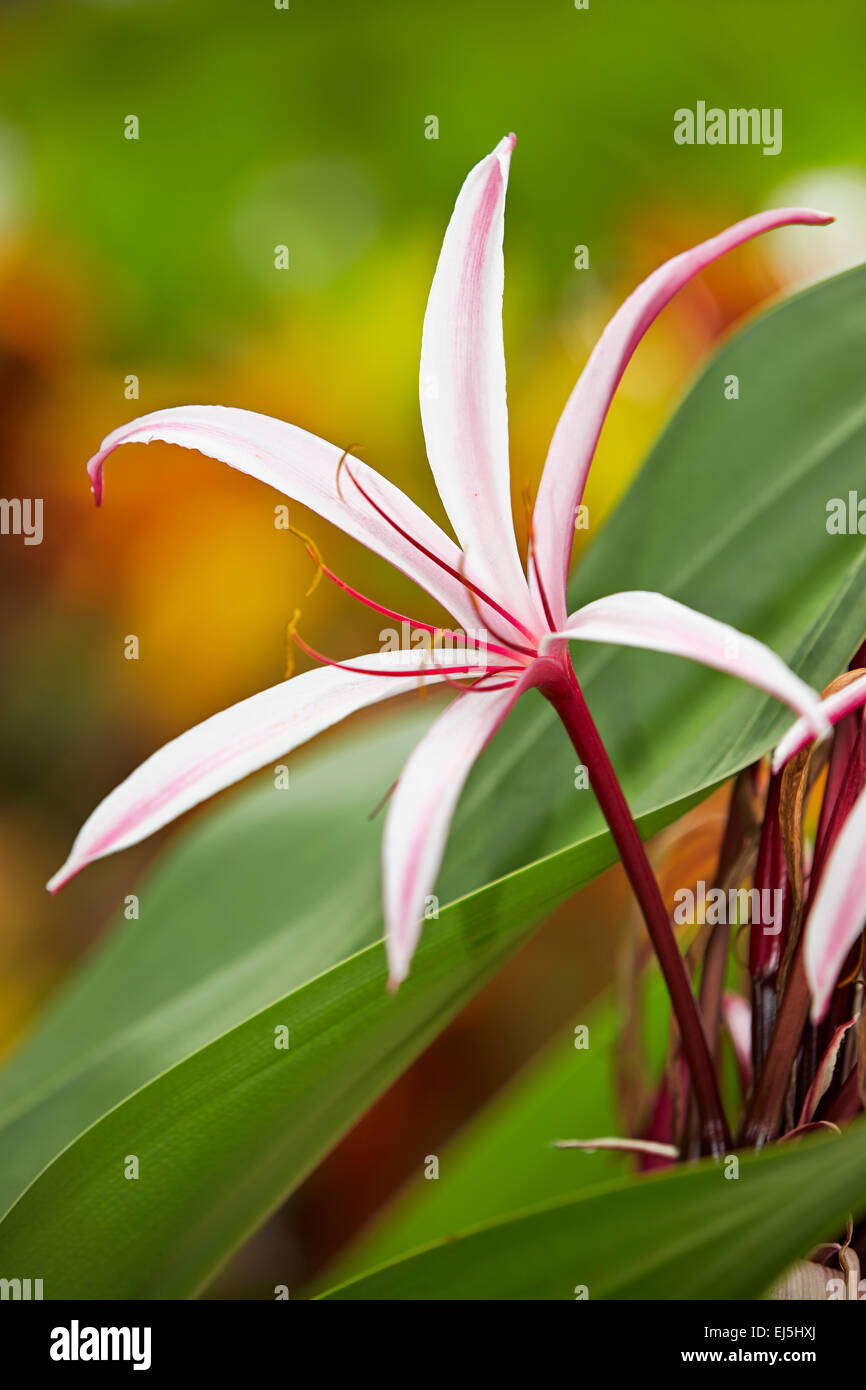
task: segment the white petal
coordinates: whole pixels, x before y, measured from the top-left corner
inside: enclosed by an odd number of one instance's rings
[[[508,169],[515,137],[508,136],[470,172],[462,188],[445,235],[428,302],[423,329],[420,374],[421,413],[429,461],[445,508],[466,554],[468,575],[535,633],[541,627],[522,569],[515,540],[510,493],[505,368],[502,325],[504,208]]]
[[[678,255],[657,269],[628,297],[610,321],[589,358],[559,420],[548,453],[534,511],[533,522],[536,561],[555,624],[561,625],[566,610],[565,587],[574,532],[574,519],[604,420],[623,372],[646,330],[673,296],[701,269],[748,239],[773,228],[790,224],[822,225],[833,220],[828,214],[802,208],[782,208],[745,219],[718,235]],[[533,590],[538,589],[534,571],[530,573]]]
[[[806,921],[804,965],[813,999],[812,1018],[817,1024],[825,1015],[846,957],[866,924],[866,792],[862,792],[855,803],[825,864],[818,889]]]
[[[822,700],[823,713],[830,725],[835,725],[846,715],[866,704],[866,676],[862,676]],[[815,738],[815,730],[807,719],[800,718],[787,732],[779,742],[773,756],[773,771],[777,772],[798,752]]]
[[[590,1140],[565,1140],[555,1141],[555,1147],[562,1149],[575,1149],[590,1153],[601,1151],[615,1151],[645,1156],[675,1159],[680,1155],[676,1146],[658,1141],[615,1137],[604,1137]]]
[[[88,465],[94,496],[101,502],[104,460],[120,445],[160,440],[198,451],[268,484],[353,536],[413,579],[468,628],[478,625],[475,612],[459,576],[463,559],[457,546],[428,516],[397,488],[363,462],[348,455],[338,483],[338,467],[343,451],[301,428],[255,412],[220,406],[187,406],[152,412],[110,432]],[[407,535],[402,535],[361,494],[350,479],[348,469],[372,499]],[[445,562],[455,574],[449,574],[431,555]],[[431,553],[426,556],[412,540]]]
[[[198,803],[294,749],[357,710],[417,687],[419,676],[362,675],[349,670],[327,666],[300,675],[242,701],[195,726],[157,751],[101,802],[79,832],[68,859],[47,885],[53,893],[91,861],[141,841]],[[355,664],[393,672],[419,666],[418,652],[396,651],[357,658]],[[442,677],[431,675],[423,680],[439,682]]]
[[[735,1053],[738,1068],[745,1090],[751,1084],[752,1068],[751,1050],[752,1046],[752,1030],[751,1005],[745,998],[733,992],[725,991],[722,1001],[722,1012]]]
[[[392,988],[405,980],[420,933],[425,900],[434,886],[457,801],[472,765],[513,706],[525,685],[517,683],[506,689],[464,693],[451,704],[424,735],[407,760],[390,803],[383,840],[383,873],[386,938]]]
[[[630,591],[614,594],[591,603],[569,616],[562,630],[543,640],[541,649],[547,649],[560,639],[593,641],[653,650],[684,657],[732,675],[773,695],[812,721],[813,728],[822,733],[827,728],[818,694],[788,668],[770,648],[734,628],[653,591]]]

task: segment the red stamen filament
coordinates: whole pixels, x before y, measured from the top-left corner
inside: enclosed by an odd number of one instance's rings
[[[370,495],[361,485],[345,461],[345,454],[339,463],[363,497],[376,512],[413,547],[476,595],[485,603],[516,628],[534,645],[535,640],[531,631],[474,583],[439,557],[401,527]],[[535,646],[529,654],[535,655]]]
[[[307,549],[322,574],[343,591],[366,606],[398,623],[408,623],[410,628],[426,631],[433,635],[440,634],[444,637],[455,638],[463,638],[468,650],[476,650],[468,645],[466,634],[453,630],[418,621],[381,605],[362,594],[334,573],[308,545]],[[524,651],[530,656],[534,655],[526,649],[498,645],[493,643],[485,642],[483,649],[505,657],[512,657],[514,650]]]
[[[324,664],[358,674],[396,678],[467,674],[478,671],[478,665],[464,665],[448,667],[425,666],[418,668],[403,670],[388,670],[361,667],[350,663],[336,661],[319,652],[304,641],[295,630],[290,630],[288,635],[308,656]],[[482,675],[502,674],[504,672],[521,672],[524,668],[517,666],[499,666],[486,669]]]
[[[497,690],[512,688],[516,682],[512,680],[505,680],[493,685],[485,685],[484,683],[489,677],[509,668],[495,668],[486,672],[471,684],[465,684],[449,675],[445,674],[444,679],[447,684],[463,694],[474,693],[486,693]],[[516,671],[521,668],[512,668]]]
[[[338,496],[341,501],[345,502],[340,486],[340,474],[346,459],[353,450],[359,446],[351,445],[344,450],[338,463],[335,480],[336,489]]]
[[[530,540],[530,561],[532,565],[536,580],[538,590],[545,616],[549,624],[551,631],[555,632],[557,626],[553,618],[552,613],[543,584],[535,553],[534,546]]]
[[[545,616],[552,632],[556,629],[551,610],[535,555],[535,537],[533,519],[533,509],[530,491],[528,487],[523,490],[523,499],[527,525],[528,545],[528,559],[534,571],[538,590]]]
[[[474,611],[486,630],[493,632],[494,636],[499,638],[500,642],[509,643],[509,639],[494,629],[492,624],[486,622],[481,612],[480,606],[477,598],[470,588],[467,588],[468,594]],[[521,644],[511,641],[510,645],[511,649],[527,656],[531,659],[537,654]],[[461,555],[459,570],[461,579],[465,581],[462,567],[465,556]]]

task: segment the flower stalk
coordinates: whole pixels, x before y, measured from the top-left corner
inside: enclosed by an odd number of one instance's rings
[[[755,1031],[754,1059],[757,1079],[741,1128],[741,1143],[759,1149],[780,1135],[786,1102],[793,1097],[795,1111],[801,1106],[836,1030],[857,1012],[857,988],[852,981],[858,972],[860,944],[857,935],[845,954],[825,1017],[808,1019],[812,997],[807,956],[824,926],[821,902],[825,880],[834,876],[833,852],[862,792],[866,770],[862,704],[845,713],[836,725],[829,757],[801,923],[792,925],[799,932],[779,999],[774,975],[752,969],[754,1007],[765,1028]],[[780,781],[791,769],[790,763],[784,773],[778,768],[771,779],[761,843],[780,843]],[[856,685],[860,673],[855,667],[830,687],[843,696]],[[767,1019],[760,1002],[768,985],[772,986],[771,1018]],[[799,841],[790,850],[800,861],[804,846]],[[861,905],[859,924],[866,918],[866,905]],[[759,854],[757,882],[764,858]],[[753,968],[755,934],[753,927]]]
[[[652,867],[612,764],[570,664],[563,664],[561,677],[539,687],[557,711],[588,774],[591,785],[613,836],[628,878],[638,900],[668,990],[678,1025],[700,1119],[701,1151],[719,1157],[730,1146],[730,1136],[719,1093],[713,1060],[686,970]]]

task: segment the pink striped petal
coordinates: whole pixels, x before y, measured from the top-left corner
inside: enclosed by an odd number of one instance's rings
[[[573,538],[574,519],[602,427],[616,389],[630,359],[647,329],[667,303],[694,275],[728,251],[760,233],[788,224],[823,225],[833,220],[831,215],[802,208],[785,208],[749,217],[713,238],[674,257],[650,275],[621,306],[607,326],[592,353],[562,413],[552,439],[536,501],[533,520],[536,561],[556,626],[561,625],[566,611],[565,588]],[[538,591],[534,572],[531,576],[532,588]]]
[[[866,705],[866,676],[862,676],[822,700],[823,712],[830,725],[835,725],[845,716]],[[797,753],[815,738],[815,730],[806,719],[801,718],[788,731],[779,742],[773,756],[773,771],[777,772]]]
[[[121,444],[159,440],[195,449],[261,481],[307,507],[357,539],[409,576],[467,627],[477,626],[476,615],[463,584],[398,532],[364,498],[348,476],[347,467],[370,496],[406,533],[459,574],[462,558],[456,544],[400,490],[362,462],[349,456],[338,484],[337,471],[343,450],[296,426],[255,412],[220,406],[193,406],[164,409],[138,418],[109,434],[87,466],[97,504],[102,501],[104,460]]]
[[[722,1014],[734,1049],[738,1072],[745,1092],[751,1083],[752,1070],[751,1051],[752,1034],[751,1029],[751,1006],[745,998],[733,992],[725,992],[722,1001]]]
[[[420,374],[420,406],[429,462],[446,510],[466,555],[469,576],[535,633],[541,629],[522,569],[514,535],[510,492],[504,346],[502,329],[504,205],[509,164],[515,137],[507,137],[470,172],[462,188],[445,235],[426,310],[423,329]]]
[[[567,619],[564,629],[542,640],[541,650],[547,649],[561,639],[603,642],[657,651],[684,657],[737,677],[773,695],[812,721],[813,727],[821,733],[826,727],[818,694],[790,670],[780,658],[765,645],[722,622],[715,620],[659,593],[648,591],[630,591],[614,594],[588,604]]]
[[[390,971],[390,987],[394,988],[405,980],[421,931],[425,900],[433,889],[456,805],[471,767],[531,679],[528,675],[506,689],[465,693],[452,702],[421,739],[406,762],[390,804],[384,832],[382,853],[386,942]]]
[[[359,709],[417,687],[419,676],[363,675],[331,666],[312,670],[244,700],[204,721],[164,746],[137,769],[98,806],[79,832],[67,861],[46,885],[53,894],[90,862],[142,840],[200,802],[287,753]],[[396,651],[357,658],[356,664],[388,671],[414,670],[419,665],[418,652]],[[439,682],[442,677],[431,675],[423,680]]]
[[[847,956],[866,924],[866,792],[862,792],[855,803],[826,863],[814,901],[809,912],[805,930],[805,969],[813,1000],[812,1022],[820,1022],[825,1015]]]

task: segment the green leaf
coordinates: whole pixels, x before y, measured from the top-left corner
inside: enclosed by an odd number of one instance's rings
[[[113,1266],[111,1249],[126,1251],[113,1290],[194,1290],[525,938],[534,923],[612,861],[612,848],[589,793],[574,792],[571,745],[540,697],[526,698],[479,762],[463,797],[437,891],[445,907],[427,929],[412,980],[396,1001],[384,994],[378,911],[378,824],[365,820],[433,710],[415,710],[301,762],[288,796],[269,786],[237,798],[187,832],[141,889],[141,920],[123,924],[70,987],[0,1079],[3,1207],[27,1191],[0,1233],[0,1249],[40,1249],[47,1287],[82,1288]],[[632,587],[658,588],[768,640],[812,683],[822,685],[842,668],[861,639],[864,556],[857,537],[828,537],[824,526],[826,498],[845,494],[863,453],[866,419],[859,368],[866,342],[866,272],[857,270],[782,305],[728,342],[687,397],[634,486],[578,570],[575,599]],[[783,709],[729,678],[658,655],[583,646],[574,656],[582,683],[644,834],[662,827],[736,769],[766,751],[789,718]],[[125,1182],[113,1201],[123,1154],[140,1152],[148,1135],[151,1181]],[[282,1059],[261,1041],[274,1019],[298,1030],[299,1046]],[[741,400],[724,401],[723,380],[733,370],[741,377]]]
[[[0,1073],[0,1125],[5,1162],[0,1167],[0,1210],[4,1209],[60,1149],[107,1110],[183,1058],[376,939],[379,934],[379,847],[382,824],[367,817],[429,720],[429,711],[413,710],[391,727],[382,725],[300,760],[291,772],[291,791],[276,790],[271,780],[225,800],[216,811],[196,819],[137,889],[140,920],[120,922],[57,1000],[20,1053]]]
[[[603,1151],[593,1154],[566,1152],[551,1147],[557,1138],[606,1136],[623,1133],[615,1100],[614,1047],[622,1026],[621,1012],[607,993],[579,1017],[588,1029],[588,1047],[577,1049],[572,1031],[560,1034],[459,1132],[455,1140],[440,1152],[439,1180],[414,1179],[351,1249],[315,1281],[318,1289],[335,1285],[458,1231],[510,1216],[536,1204],[568,1196],[632,1171],[632,1160],[619,1152]],[[669,1009],[661,977],[654,970],[649,978],[644,1007],[643,1049],[648,1075],[660,1075],[668,1039]]]
[[[525,936],[531,905],[515,885],[529,889],[530,874],[517,875],[492,927],[483,893],[465,898],[444,912],[437,931],[423,938],[411,978],[395,997],[386,994],[383,951],[378,943],[361,950],[259,1012],[138,1090],[88,1129],[47,1167],[0,1223],[0,1268],[39,1267],[48,1298],[177,1298],[193,1293],[316,1160],[476,991]],[[274,1046],[278,1029],[289,1029],[289,1050]],[[589,871],[599,844],[585,846],[584,866]],[[97,1083],[110,1059],[97,1056]],[[129,1158],[137,1160],[137,1176],[125,1175]]]
[[[795,1259],[820,1242],[837,1237],[850,1210],[858,1217],[866,1208],[866,1123],[858,1122],[848,1133],[742,1157],[735,1177],[729,1160],[667,1170],[658,1175],[622,1180],[569,1201],[558,1201],[519,1216],[443,1242],[332,1291],[327,1298],[374,1300],[572,1300],[583,1285],[590,1299],[738,1299],[758,1297]]]

